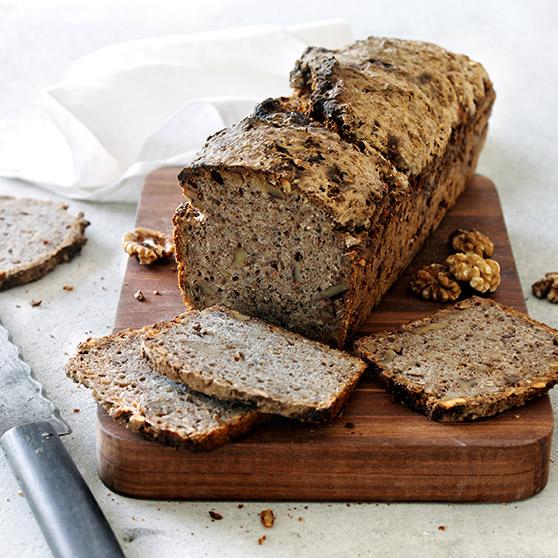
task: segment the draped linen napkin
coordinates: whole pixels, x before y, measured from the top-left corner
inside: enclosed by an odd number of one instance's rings
[[[41,93],[40,102],[48,118],[27,130],[21,142],[13,144],[9,156],[5,153],[0,160],[0,175],[29,181],[64,196],[76,199],[133,202],[137,200],[144,175],[161,166],[188,164],[209,135],[233,124],[248,114],[256,103],[268,97],[289,94],[288,75],[295,61],[308,45],[338,48],[351,41],[350,27],[344,21],[332,20],[288,26],[262,25],[131,41],[112,45],[86,55],[73,64],[60,82],[49,87]]]

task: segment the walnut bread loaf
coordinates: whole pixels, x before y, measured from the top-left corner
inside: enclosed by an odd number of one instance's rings
[[[113,419],[130,429],[152,439],[172,445],[188,447],[195,450],[208,450],[213,449],[246,432],[265,417],[252,406],[219,401],[191,391],[185,386],[155,373],[140,352],[145,330],[128,330],[101,338],[88,340],[80,344],[75,355],[67,362],[66,371],[69,377],[91,390],[94,397]]]
[[[293,96],[264,101],[243,121],[210,137],[195,161],[178,175],[187,201],[178,208],[173,222],[180,286],[186,302],[199,309],[218,303],[267,320],[307,336],[340,346],[356,331],[463,191],[474,170],[486,135],[488,118],[495,96],[490,79],[480,64],[431,44],[411,41],[371,38],[338,50],[309,48],[296,65],[291,77]]]
[[[523,405],[529,400],[541,395],[558,383],[558,331],[538,322],[515,310],[487,299],[473,297],[456,304],[451,308],[402,326],[397,330],[364,337],[355,342],[355,353],[371,363],[375,374],[402,402],[435,420],[453,422],[492,416],[507,409]]]
[[[255,318],[249,317],[224,307],[215,306],[200,311],[192,310],[148,332],[143,341],[143,352],[155,370],[201,393],[221,399],[255,404],[260,412],[271,413],[308,422],[322,422],[330,420],[339,413],[366,367],[363,361],[346,353],[284,330]]]

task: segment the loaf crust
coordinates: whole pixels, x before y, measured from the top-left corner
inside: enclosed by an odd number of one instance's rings
[[[293,97],[267,100],[239,125],[211,136],[197,159],[179,174],[180,183],[193,208],[180,207],[174,219],[180,287],[186,302],[198,308],[220,303],[263,318],[303,334],[339,346],[356,331],[458,198],[473,174],[486,135],[488,119],[495,96],[491,82],[480,64],[427,43],[370,38],[337,51],[309,48],[292,72]],[[222,253],[236,249],[236,242],[249,253],[250,264],[234,275]],[[284,251],[303,254],[308,275],[296,282],[297,265],[285,257]],[[286,214],[293,222],[290,238],[277,241],[270,228],[275,227],[287,236],[284,226]],[[276,284],[267,278],[264,268],[279,261]],[[311,257],[317,249],[324,253],[321,264]],[[321,242],[304,230],[321,230]],[[245,221],[237,219],[233,211],[246,211]],[[263,212],[270,226],[257,220]],[[292,238],[299,238],[299,250]]]
[[[70,215],[66,204],[48,201],[0,196],[0,291],[38,280],[61,263],[68,262],[79,253],[86,242],[85,229],[89,224],[81,212],[74,216]]]
[[[523,405],[531,399],[541,396],[558,383],[558,331],[512,308],[475,296],[424,318],[405,324],[394,330],[360,338],[354,344],[353,352],[370,363],[372,372],[401,402],[435,420],[445,422],[467,421],[495,415],[505,410]],[[439,351],[433,341],[438,336],[448,351],[459,348],[463,354],[459,362],[440,362]],[[493,331],[482,331],[483,320],[494,320]],[[442,332],[445,328],[444,323],[451,320],[451,335]],[[461,322],[466,331],[465,336],[461,336],[456,325]],[[483,337],[491,348],[486,352],[482,352]],[[418,349],[410,345],[417,338]],[[533,335],[533,341],[526,338],[527,332]],[[408,359],[415,363],[410,368]],[[520,334],[513,330],[522,328]],[[513,351],[514,358],[507,356]]]

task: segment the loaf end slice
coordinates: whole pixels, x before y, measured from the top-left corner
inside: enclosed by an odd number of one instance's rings
[[[223,400],[243,401],[255,404],[262,412],[273,413],[304,421],[319,422],[330,420],[338,414],[367,365],[357,358],[259,320],[222,307],[216,306],[200,311],[193,310],[160,327],[155,328],[147,334],[143,342],[144,353],[156,370],[174,380],[185,383],[192,389]]]
[[[177,446],[185,446],[195,450],[208,450],[213,449],[246,432],[265,417],[252,407],[219,401],[191,391],[185,386],[153,372],[149,364],[141,355],[141,341],[144,336],[144,330],[128,330],[98,339],[92,339],[80,344],[75,355],[69,361],[66,367],[67,376],[91,390],[94,397],[113,419],[130,429],[154,440]]]
[[[396,330],[362,338],[355,343],[355,353],[369,362],[380,380],[404,403],[434,420],[451,422],[477,419],[494,415],[507,409],[519,406],[549,390],[558,382],[558,331],[534,320],[522,313],[487,299],[473,297],[420,320],[409,323]]]
[[[84,232],[89,223],[80,212],[75,216],[68,214],[68,205],[51,201],[17,198],[6,196],[0,196],[0,291],[37,280],[61,263],[69,261],[80,252],[86,241]]]

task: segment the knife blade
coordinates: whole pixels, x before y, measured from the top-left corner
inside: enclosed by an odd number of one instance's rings
[[[42,386],[34,377],[28,364],[21,359],[19,350],[10,340],[9,334],[5,327],[0,322],[0,436],[10,429],[21,424],[43,421],[49,422],[55,428],[57,435],[71,434],[71,429],[60,416],[58,409],[47,397]]]
[[[5,327],[0,322],[0,443],[33,513],[54,556],[58,558],[71,558],[124,557],[121,548],[106,519],[76,466],[59,437],[70,433],[71,429],[61,417],[57,408],[48,398],[43,387],[34,376],[29,366],[21,357],[19,349],[13,344]]]

